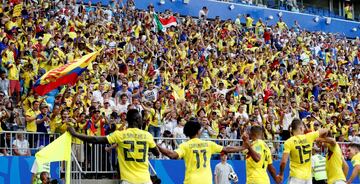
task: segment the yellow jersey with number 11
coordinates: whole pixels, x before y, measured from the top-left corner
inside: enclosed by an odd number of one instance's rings
[[[304,135],[301,135],[293,136],[286,141],[285,140],[284,147],[284,153],[289,153],[290,155],[290,177],[293,177],[298,179],[307,180],[312,179],[311,166],[311,158],[312,154],[311,154],[313,146],[314,140],[319,137],[319,133],[317,130],[316,132],[312,132]]]
[[[184,159],[186,171],[185,172],[185,177],[184,184],[212,184],[212,175],[211,170],[210,161],[212,154],[222,152],[223,147],[213,142],[209,141],[205,141],[195,138],[181,144],[177,150],[174,151],[178,153],[179,157]]]
[[[129,128],[123,131],[117,131],[107,136],[108,142],[111,144],[118,144],[117,150],[118,152],[118,160],[121,172],[121,179],[131,183],[146,183],[151,182],[149,170],[148,157],[148,152],[149,148],[155,148],[156,146],[152,136],[149,132],[141,130],[137,128]]]

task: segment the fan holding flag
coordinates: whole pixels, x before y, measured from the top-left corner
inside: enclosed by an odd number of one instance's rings
[[[177,21],[175,17],[176,16],[170,15],[164,18],[160,17],[158,14],[154,13],[154,26],[155,24],[156,31],[160,31],[165,32],[166,30],[166,28],[168,28],[172,26],[177,26]]]

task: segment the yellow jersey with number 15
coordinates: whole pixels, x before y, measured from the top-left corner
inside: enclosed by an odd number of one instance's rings
[[[317,130],[316,132],[312,132],[304,135],[301,135],[293,136],[286,141],[285,140],[284,147],[284,153],[289,153],[290,155],[290,177],[293,177],[299,179],[307,180],[312,179],[311,166],[311,158],[312,154],[311,154],[313,146],[314,140],[319,137],[319,133]]]
[[[260,153],[260,160],[259,162],[255,162],[250,155],[247,155],[246,162],[246,183],[249,184],[270,184],[270,180],[267,173],[267,166],[272,163],[271,152],[266,143],[262,140],[258,139],[258,140],[254,141],[251,146],[259,155]]]
[[[108,142],[111,144],[118,144],[117,150],[118,154],[118,160],[121,172],[121,179],[131,183],[146,183],[151,182],[149,170],[148,157],[148,149],[156,147],[153,137],[149,132],[141,130],[137,128],[129,128],[123,131],[117,131],[107,136]]]
[[[174,152],[177,152],[180,158],[184,159],[186,171],[185,172],[185,177],[184,184],[195,184],[199,183],[204,184],[212,184],[212,175],[211,170],[210,161],[212,154],[222,152],[223,147],[213,142],[209,141],[205,141],[195,138],[190,140],[179,145],[179,148]]]

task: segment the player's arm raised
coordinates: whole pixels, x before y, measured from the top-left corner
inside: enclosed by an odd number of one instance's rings
[[[69,126],[68,125],[67,129],[72,136],[80,139],[83,141],[90,143],[99,144],[109,144],[108,139],[104,136],[89,136],[82,134],[77,133],[74,129],[73,127]]]
[[[247,134],[245,134],[242,136],[243,142],[243,144],[244,148],[248,149],[248,155],[250,155],[255,162],[259,162],[261,158],[261,155],[254,150],[251,145],[249,141],[249,138]]]
[[[318,130],[319,134],[319,137],[326,137],[329,131],[329,130],[325,128],[322,128]]]
[[[336,145],[336,142],[333,138],[327,137],[324,138],[320,137],[315,140],[318,141],[319,141],[327,144],[331,146],[332,147]]]
[[[157,146],[158,150],[164,155],[170,158],[171,159],[177,159],[179,158],[179,154],[176,152],[175,151],[164,148],[158,145]]]
[[[229,153],[237,153],[242,151],[246,149],[247,148],[245,148],[241,146],[225,146],[227,147],[223,147],[222,152]]]

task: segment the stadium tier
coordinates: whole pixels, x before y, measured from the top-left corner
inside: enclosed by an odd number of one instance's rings
[[[0,183],[82,183],[97,182],[105,179],[126,184],[149,183],[222,183],[359,183],[358,175],[360,171],[360,89],[360,38],[359,23],[356,16],[359,12],[357,1],[331,1],[328,11],[296,0],[223,2],[206,0],[137,0],[117,1],[8,0],[2,2],[0,9]],[[340,2],[337,10],[333,2]]]

